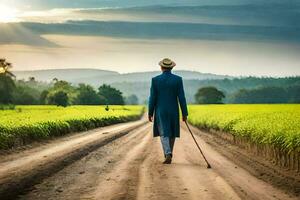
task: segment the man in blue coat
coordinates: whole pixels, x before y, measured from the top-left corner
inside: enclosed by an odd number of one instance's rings
[[[183,122],[187,120],[188,113],[186,101],[184,91],[182,77],[172,74],[171,71],[176,64],[171,59],[165,58],[158,64],[161,66],[162,74],[153,78],[152,79],[149,101],[148,110],[149,121],[152,122],[154,117],[154,125],[153,129],[154,137],[160,136],[165,158],[164,164],[171,164],[172,160],[173,153],[173,149],[176,137],[180,137],[179,109],[179,102],[181,109]]]

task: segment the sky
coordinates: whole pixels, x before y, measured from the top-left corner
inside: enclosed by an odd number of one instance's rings
[[[159,70],[158,63],[163,57],[169,57],[177,63],[176,70],[194,70],[200,72],[239,76],[295,76],[300,74],[300,0],[200,0],[72,0],[0,0],[0,55],[14,64],[14,70],[52,69],[61,68],[93,68],[118,71],[122,73]]]

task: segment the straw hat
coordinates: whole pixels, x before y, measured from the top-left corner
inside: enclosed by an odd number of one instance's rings
[[[176,66],[176,63],[170,59],[168,58],[166,58],[161,61],[159,63],[160,66],[166,68],[170,68],[171,69]]]

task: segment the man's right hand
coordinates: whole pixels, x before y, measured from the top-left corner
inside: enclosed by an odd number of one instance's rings
[[[150,116],[149,114],[148,118],[149,122],[153,122],[153,116]]]
[[[183,116],[182,119],[183,122],[186,122],[187,120],[187,116]]]

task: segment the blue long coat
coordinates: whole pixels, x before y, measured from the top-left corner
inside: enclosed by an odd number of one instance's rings
[[[153,131],[154,137],[160,136],[160,133],[165,136],[170,137],[180,137],[179,109],[179,103],[181,108],[182,114],[184,116],[188,116],[187,106],[184,91],[182,77],[172,74],[171,71],[165,71],[160,75],[152,78],[149,101],[148,110],[150,116],[154,116],[154,122]]]

